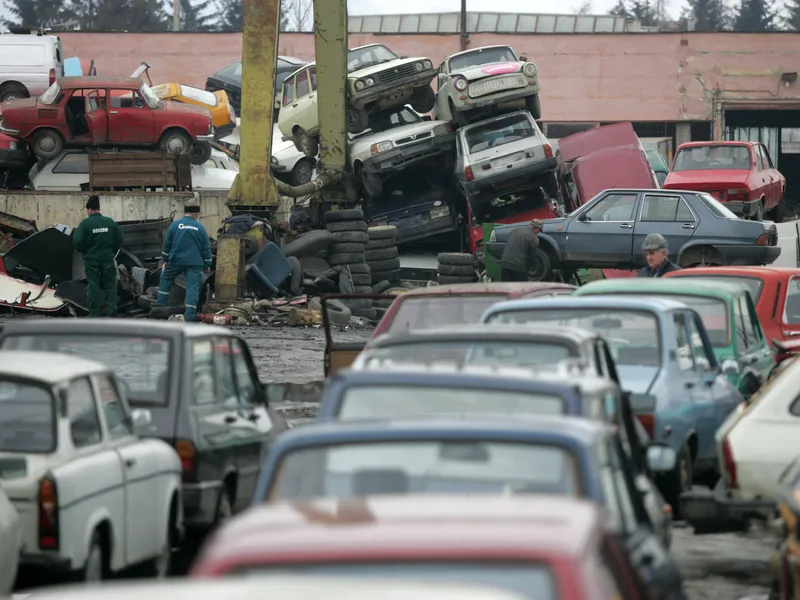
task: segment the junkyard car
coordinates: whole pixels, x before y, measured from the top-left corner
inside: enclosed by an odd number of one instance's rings
[[[285,141],[281,139],[280,131],[277,124],[273,126],[272,151],[270,162],[270,171],[275,178],[291,185],[299,186],[311,181],[316,165],[315,159],[304,156],[291,141]]]
[[[587,298],[563,298],[555,302],[551,300],[519,301],[499,303],[489,308],[483,318],[485,323],[539,323],[585,328],[605,337],[624,388],[632,393],[630,401],[634,411],[653,439],[670,444],[679,456],[675,469],[656,480],[662,492],[677,515],[680,494],[690,489],[694,480],[715,483],[719,475],[714,435],[729,413],[742,401],[742,397],[719,369],[708,334],[699,315],[679,302],[661,299],[591,297]]]
[[[259,507],[227,523],[193,567],[190,577],[217,578],[243,573],[258,575],[258,581],[269,582],[288,570],[313,581],[326,574],[384,579],[384,589],[396,589],[407,598],[429,599],[396,587],[392,577],[419,579],[431,587],[419,589],[442,594],[441,583],[454,580],[472,585],[467,592],[496,588],[521,592],[525,598],[593,599],[606,597],[599,590],[619,592],[618,598],[641,600],[648,597],[617,538],[604,527],[604,515],[588,501],[567,498],[523,497],[505,498],[426,495],[421,497],[385,496],[354,500],[282,503]],[[454,600],[446,593],[435,598]],[[472,594],[466,594],[462,600],[473,600]],[[507,600],[501,595],[487,600]]]
[[[656,176],[660,187],[663,187],[667,177],[670,173],[669,164],[665,157],[656,149],[646,149],[645,153],[652,169]]]
[[[7,324],[0,338],[0,350],[13,349],[48,350],[74,354],[107,363],[125,383],[139,434],[162,439],[174,446],[180,458],[186,526],[192,533],[207,530],[247,504],[252,496],[260,463],[273,438],[287,427],[283,417],[267,406],[265,393],[246,343],[228,329],[209,325],[100,319],[63,319],[55,323],[48,319],[32,319]]]
[[[541,118],[539,95],[540,87],[537,67],[524,56],[518,56],[510,46],[488,46],[465,51],[452,55],[440,65],[438,76],[438,92],[434,109],[435,118],[449,121],[460,126],[507,106],[527,109],[536,120]]]
[[[680,266],[770,264],[781,255],[775,223],[741,220],[708,194],[677,191],[612,189],[603,192],[581,208],[563,218],[546,220],[540,237],[540,260],[546,263],[540,271],[545,277],[551,268],[642,268],[646,263],[641,244],[649,233],[659,233],[667,239],[671,255]],[[500,258],[510,231],[516,227],[530,227],[528,223],[495,227],[486,249],[493,257]]]
[[[452,159],[454,136],[449,122],[425,120],[407,106],[394,111],[385,111],[371,115],[368,129],[363,133],[350,136],[348,158],[352,170],[361,183],[363,191],[367,198],[372,199],[382,194],[384,179],[400,172],[419,162],[431,163],[437,156]],[[447,162],[439,160],[443,165]]]
[[[769,267],[742,267],[700,267],[671,272],[666,275],[670,277],[693,278],[711,282],[724,281],[746,285],[755,304],[759,322],[769,343],[775,339],[783,341],[800,335],[800,269]]]
[[[455,176],[466,197],[473,202],[485,192],[490,200],[523,184],[535,187],[543,186],[548,194],[554,197],[559,193],[555,173],[557,162],[550,144],[528,111],[516,111],[468,125],[459,129],[456,138],[456,153]]]
[[[162,102],[149,86],[139,79],[95,77],[64,77],[59,79],[39,97],[14,100],[4,103],[0,132],[28,142],[34,154],[40,158],[54,158],[67,146],[158,146],[177,153],[190,153],[193,164],[202,164],[207,161],[211,151],[209,143],[215,138],[210,111],[206,109],[174,102]]]
[[[158,576],[167,575],[173,545],[180,541],[182,514],[180,494],[180,460],[175,450],[161,440],[137,438],[123,390],[111,369],[93,361],[65,355],[33,352],[3,352],[0,364],[0,479],[20,517],[22,537],[20,565],[50,572],[72,572],[87,581],[97,581],[134,564],[147,562],[149,569]]]
[[[260,474],[253,506],[285,500],[342,499],[388,494],[423,494],[432,492],[481,495],[548,494],[589,499],[607,508],[609,528],[618,536],[640,577],[666,597],[682,589],[676,565],[656,536],[632,477],[633,469],[618,437],[609,426],[584,419],[538,415],[534,418],[514,422],[489,415],[479,420],[424,419],[412,420],[341,422],[308,425],[290,432],[277,441]],[[655,472],[674,468],[674,450],[657,444],[648,450],[649,467]]]
[[[774,166],[768,151],[764,144],[757,142],[728,141],[724,142],[690,142],[678,147],[671,171],[663,185],[665,189],[695,190],[705,192],[722,202],[734,213],[760,221],[766,216],[776,222],[781,222],[785,214],[784,196],[786,187],[786,179]]]
[[[22,538],[21,533],[20,517],[4,490],[2,480],[0,480],[0,594],[5,595],[11,594],[17,575]]]
[[[722,370],[746,400],[756,392],[766,380],[775,365],[775,358],[761,326],[751,297],[746,286],[734,283],[650,278],[636,278],[629,280],[609,280],[592,282],[575,291],[574,296],[600,295],[604,294],[645,296],[649,298],[665,298],[678,301],[695,310],[700,315],[714,350],[716,358]]]

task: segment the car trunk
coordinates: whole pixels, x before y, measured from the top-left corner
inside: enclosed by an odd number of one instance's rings
[[[727,201],[729,190],[743,190],[747,188],[748,171],[740,170],[722,169],[724,170],[700,170],[671,172],[664,186],[665,189],[679,189],[706,192],[723,202]],[[735,199],[742,200],[742,196]]]

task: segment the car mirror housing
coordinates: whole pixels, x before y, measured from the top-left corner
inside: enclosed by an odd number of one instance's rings
[[[149,427],[152,423],[152,412],[148,409],[134,409],[132,412],[132,419],[133,423],[136,428],[145,428]]]
[[[654,473],[660,473],[672,471],[677,463],[677,454],[675,450],[667,444],[654,442],[649,445],[647,449],[646,458],[647,466],[650,471]]]

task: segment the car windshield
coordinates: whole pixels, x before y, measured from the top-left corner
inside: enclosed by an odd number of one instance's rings
[[[706,193],[696,193],[697,196],[716,217],[728,219],[739,219],[739,217],[725,206],[710,195]]]
[[[535,136],[535,132],[531,119],[525,114],[516,114],[483,124],[479,124],[468,128],[465,134],[466,145],[470,154],[474,154],[498,147],[506,144]]]
[[[217,96],[213,93],[208,91],[183,85],[180,85],[180,92],[182,96],[188,99],[208,105],[213,107],[218,105],[218,101]]]
[[[372,495],[417,493],[550,493],[575,497],[581,494],[575,457],[563,446],[475,440],[397,440],[356,442],[296,449],[281,457],[269,495],[270,500],[294,500],[320,498],[346,499]]]
[[[452,57],[449,61],[449,72],[459,71],[480,65],[504,62],[518,62],[518,59],[511,47],[493,47],[489,48],[479,49]]]
[[[716,170],[750,170],[751,166],[750,148],[745,145],[729,145],[715,144],[710,145],[687,147],[679,150],[676,157],[673,171]]]
[[[140,92],[148,106],[151,108],[157,108],[161,105],[161,101],[154,91],[145,83],[143,83],[140,89]]]
[[[347,69],[349,73],[372,66],[400,58],[386,47],[382,45],[373,45],[349,51],[347,59]]]
[[[640,366],[661,366],[660,338],[658,321],[654,315],[645,311],[600,309],[571,308],[553,309],[555,308],[537,309],[532,308],[493,314],[487,322],[492,323],[543,323],[576,327],[599,333],[605,337],[617,364]]]
[[[479,295],[475,294],[455,295],[439,294],[428,296],[410,296],[403,298],[389,326],[389,332],[394,333],[401,331],[417,330],[450,325],[472,323],[479,323],[482,314],[489,306],[506,298],[505,294],[495,294]]]
[[[53,452],[56,446],[56,431],[54,399],[50,390],[35,384],[7,379],[0,379],[0,452],[44,453]]]
[[[138,337],[108,334],[86,335],[57,334],[11,335],[4,338],[0,350],[23,350],[61,352],[93,360],[113,368],[118,378],[123,382],[129,402],[132,407],[149,407],[167,404],[167,378],[170,355],[170,340],[157,337]]]
[[[470,563],[466,562],[448,562],[427,561],[423,562],[340,563],[300,565],[288,567],[264,566],[239,568],[229,573],[233,575],[266,576],[315,576],[357,578],[387,578],[393,580],[448,582],[460,584],[472,584],[511,591],[529,600],[555,600],[560,597],[555,577],[549,567],[533,562],[504,564],[499,561]]]
[[[39,100],[40,103],[46,105],[50,105],[54,103],[58,97],[61,90],[58,82],[54,82],[45,92],[40,95]]]
[[[358,385],[345,390],[338,416],[340,420],[386,419],[430,415],[466,416],[480,414],[532,414],[563,415],[567,405],[561,396],[543,393],[508,391],[493,389],[475,389],[452,387],[433,387],[408,384],[404,385]]]
[[[352,140],[374,133],[385,131],[399,126],[420,123],[422,120],[420,116],[410,109],[403,107],[402,109],[391,111],[382,111],[370,116],[368,123],[369,127],[365,130],[357,134],[348,134],[348,137]]]
[[[764,286],[764,282],[761,278],[735,275],[716,275],[701,273],[692,273],[692,269],[685,269],[680,272],[683,273],[680,277],[699,278],[702,280],[710,279],[712,282],[719,281],[727,283],[734,283],[746,286],[752,297],[754,304],[757,304],[761,296]]]

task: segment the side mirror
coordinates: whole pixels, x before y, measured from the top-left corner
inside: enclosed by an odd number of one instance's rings
[[[134,409],[132,412],[132,416],[133,424],[135,428],[148,428],[152,423],[152,412],[147,409]]]
[[[528,58],[525,56],[519,56],[519,60],[523,62],[528,62]]]
[[[672,471],[677,463],[677,453],[672,447],[666,444],[658,443],[652,443],[647,447],[646,460],[648,469],[654,473],[660,473]]]
[[[726,375],[735,375],[741,372],[740,366],[736,360],[731,358],[727,358],[722,361],[721,366],[722,373]]]
[[[578,218],[578,221],[584,222],[588,222],[588,220],[587,213],[585,212],[581,214],[580,214]]]

